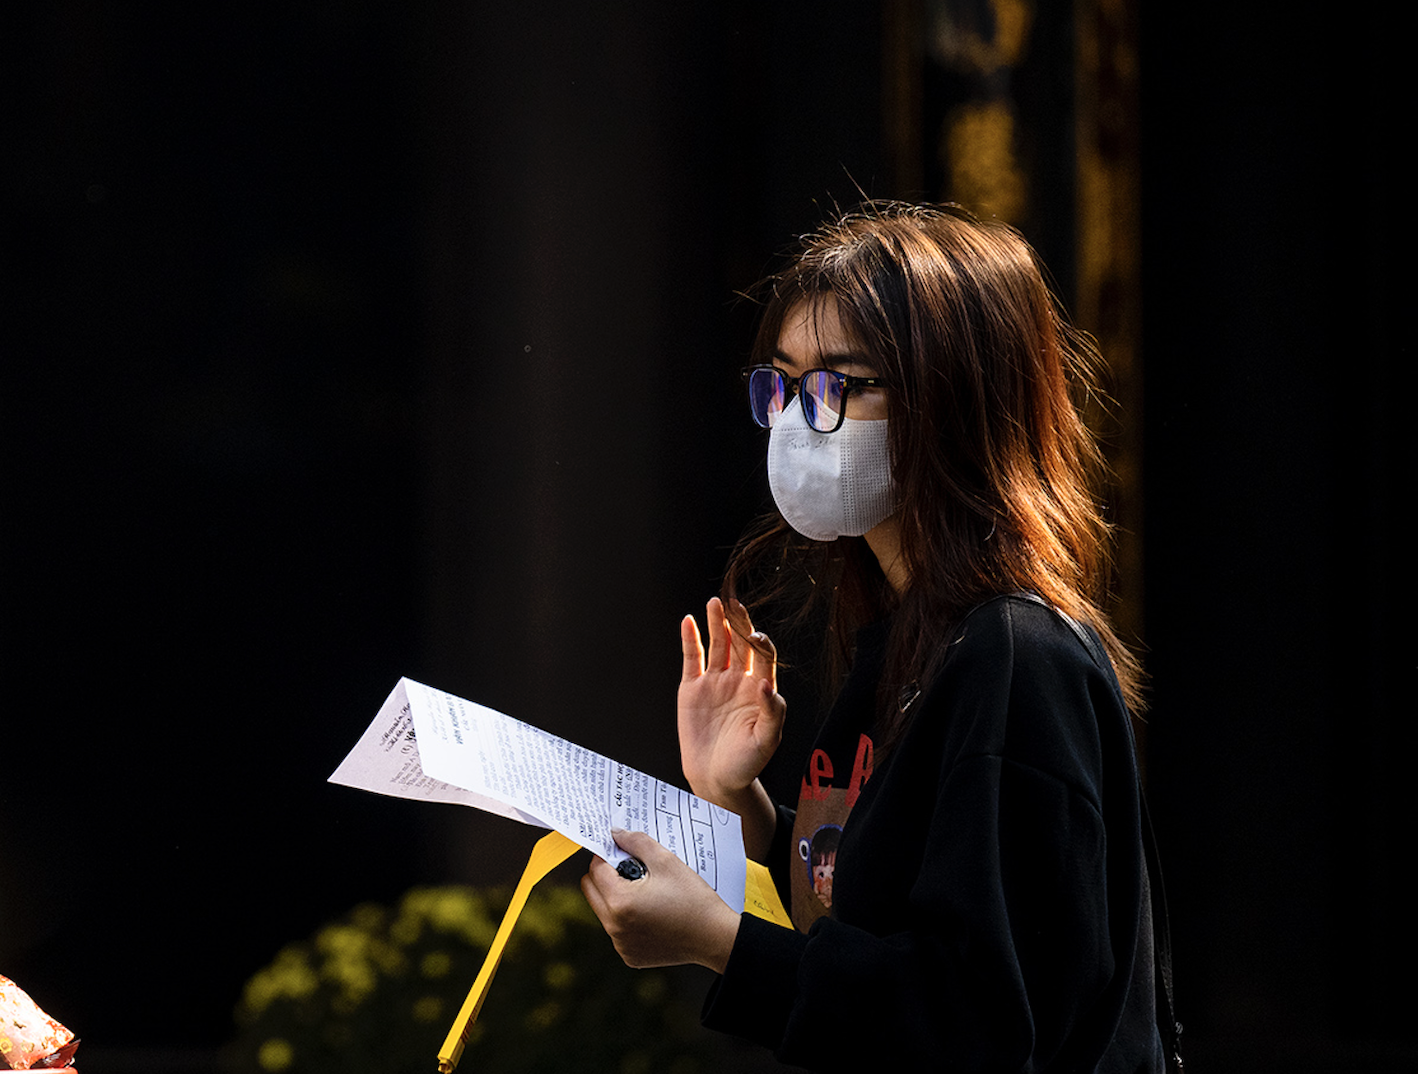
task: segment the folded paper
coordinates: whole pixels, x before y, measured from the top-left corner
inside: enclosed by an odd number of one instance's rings
[[[400,680],[354,748],[329,779],[334,783],[404,798],[464,804],[557,832],[615,865],[629,857],[613,841],[612,828],[647,832],[689,865],[738,913],[744,910],[746,863],[739,816],[679,788],[499,712],[405,678]]]
[[[747,912],[791,929],[791,923],[766,868],[745,858],[740,817],[674,786],[487,707],[403,677],[359,740],[330,778],[330,782],[396,797],[467,805],[552,831],[537,842],[480,972],[438,1056],[439,1070],[448,1074],[458,1062],[517,919],[534,885],[581,846],[616,865],[630,857],[613,842],[612,829],[645,831],[697,872],[736,912]]]

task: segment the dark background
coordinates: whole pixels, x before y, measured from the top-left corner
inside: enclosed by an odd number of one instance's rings
[[[727,547],[765,499],[760,440],[743,414],[736,376],[753,318],[732,296],[832,205],[871,196],[941,197],[930,139],[922,138],[920,188],[899,189],[883,148],[883,4],[292,3],[277,7],[58,0],[5,5],[0,21],[4,193],[0,560],[0,968],[84,1037],[89,1072],[196,1069],[228,1035],[240,984],[282,946],[363,899],[392,899],[415,882],[504,882],[519,872],[532,836],[502,820],[356,793],[324,782],[402,673],[487,703],[667,778],[679,779],[670,713],[678,666],[676,620],[714,591]],[[1398,527],[1412,493],[1413,436],[1397,426],[1412,350],[1396,312],[1412,306],[1391,148],[1413,116],[1394,94],[1395,34],[1376,16],[1285,21],[1206,3],[1140,12],[1143,368],[1141,503],[1145,647],[1154,682],[1146,761],[1175,914],[1180,1002],[1196,1071],[1413,1069],[1413,934],[1397,878],[1414,840],[1411,580]],[[1068,293],[1072,252],[1070,111],[1048,87],[1069,40],[1054,17],[1019,85],[1038,203],[1032,236]],[[925,80],[927,122],[961,88]]]

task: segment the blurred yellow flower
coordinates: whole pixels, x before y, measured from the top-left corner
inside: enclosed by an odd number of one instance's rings
[[[258,1052],[258,1061],[262,1069],[276,1074],[290,1067],[294,1059],[294,1050],[289,1042],[281,1038],[271,1038],[262,1043]]]
[[[423,977],[436,979],[446,976],[450,971],[452,964],[452,958],[446,951],[438,950],[426,953],[420,963],[420,969]]]
[[[320,980],[308,961],[305,950],[296,944],[281,949],[272,965],[254,975],[244,989],[243,1002],[246,1010],[251,1016],[259,1015],[273,1002],[285,998],[298,1000],[314,994]]]
[[[576,978],[575,968],[569,963],[559,960],[548,965],[544,973],[544,979],[549,987],[554,990],[563,990],[571,986]]]
[[[415,1022],[426,1023],[438,1020],[443,1011],[443,1001],[439,996],[422,996],[413,1003],[412,1014]]]

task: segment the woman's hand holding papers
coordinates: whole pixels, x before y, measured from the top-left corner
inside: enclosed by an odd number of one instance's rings
[[[740,917],[693,870],[646,832],[615,831],[616,844],[640,860],[648,870],[640,880],[626,880],[604,858],[594,857],[580,887],[626,965],[637,968],[695,963],[723,973],[737,933]]]
[[[738,813],[743,818],[745,847],[750,857],[761,861],[772,838],[776,816],[770,801],[757,778],[781,741],[787,702],[776,691],[776,650],[766,634],[755,632],[746,609],[735,600],[727,610],[718,598],[712,598],[706,606],[708,649],[706,654],[695,619],[687,615],[681,623],[683,672],[678,694],[678,730],[683,770],[694,794]]]
[[[780,744],[787,703],[776,691],[776,650],[767,636],[754,630],[747,611],[735,600],[727,609],[717,597],[707,602],[707,653],[694,618],[687,615],[681,623],[683,670],[678,696],[678,729],[684,773],[695,794],[741,815],[746,852],[761,861],[771,841],[777,813],[757,777]],[[648,873],[640,879],[627,880],[602,858],[596,856],[582,882],[582,891],[626,964],[635,968],[695,963],[723,973],[738,932],[739,917],[697,873],[646,833],[617,831],[616,844],[645,864]]]

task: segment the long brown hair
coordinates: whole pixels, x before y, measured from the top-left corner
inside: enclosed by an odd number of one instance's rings
[[[1001,222],[978,219],[959,207],[869,203],[806,235],[785,269],[762,284],[764,308],[754,347],[754,362],[771,362],[786,315],[801,304],[833,298],[843,327],[886,383],[892,474],[899,495],[901,553],[910,578],[905,591],[896,595],[859,537],[821,543],[804,540],[776,515],[759,523],[736,548],[725,575],[724,594],[734,596],[749,578],[771,577],[779,596],[789,567],[810,580],[809,593],[828,607],[828,641],[840,667],[859,626],[890,612],[892,620],[879,706],[888,744],[905,724],[895,697],[908,684],[927,686],[944,656],[948,629],[976,605],[996,595],[1029,590],[1099,633],[1133,712],[1142,712],[1141,668],[1102,612],[1111,578],[1110,532],[1097,494],[1105,470],[1097,443],[1081,417],[1083,398],[1098,391],[1099,358],[1091,339],[1068,324],[1031,246],[1014,230]]]

